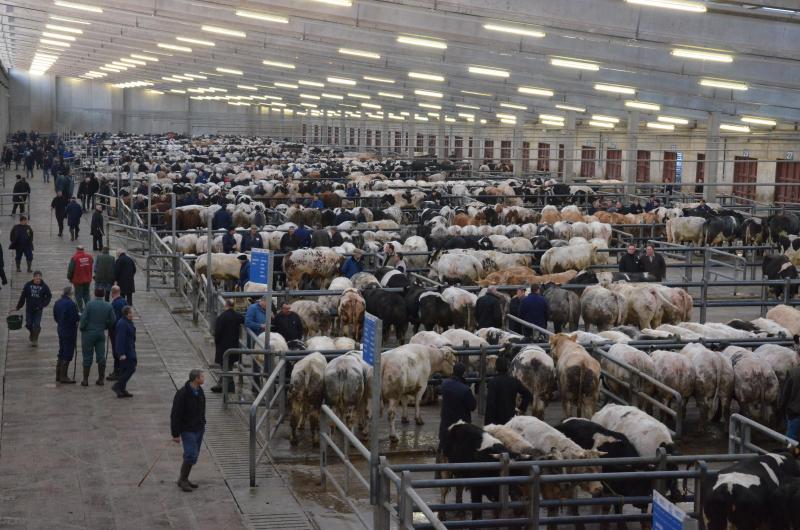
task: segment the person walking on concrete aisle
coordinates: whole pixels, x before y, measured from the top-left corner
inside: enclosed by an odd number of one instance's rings
[[[126,386],[136,369],[137,363],[137,359],[135,347],[136,335],[136,329],[133,323],[133,308],[129,306],[125,306],[122,310],[122,317],[118,319],[115,328],[114,337],[117,355],[119,359],[119,376],[118,380],[112,387],[118,398],[129,398],[134,396],[126,390]]]
[[[497,375],[489,379],[487,386],[486,405],[484,425],[494,424],[503,425],[517,414],[517,397],[522,398],[518,410],[524,412],[532,400],[532,393],[515,377],[508,374],[508,360],[503,357],[499,357],[496,362],[496,369]]]
[[[110,256],[108,247],[103,247],[101,253],[97,255],[94,261],[94,274],[95,288],[102,288],[105,293],[105,300],[109,302],[109,298],[115,279],[114,271],[115,263],[114,257]]]
[[[109,331],[109,340],[112,349],[113,365],[112,373],[107,376],[105,380],[112,381],[116,381],[119,377],[120,370],[119,357],[116,347],[116,324],[122,316],[122,309],[128,305],[126,299],[120,296],[120,290],[119,286],[115,285],[111,288],[111,304],[114,311],[115,319],[115,324]]]
[[[92,236],[92,247],[93,251],[99,251],[103,248],[104,226],[104,220],[101,205],[96,205],[91,218],[90,229],[90,233]]]
[[[67,278],[74,286],[76,301],[79,311],[83,311],[83,308],[90,302],[90,291],[92,279],[93,265],[93,259],[91,255],[86,253],[82,245],[78,245],[76,251],[71,258],[68,265]]]
[[[15,250],[15,255],[16,271],[21,272],[20,268],[22,256],[25,256],[27,264],[27,272],[32,272],[33,251],[34,247],[33,243],[34,235],[32,228],[29,226],[27,216],[21,215],[18,224],[13,227],[10,233],[10,241],[9,250]]]
[[[3,285],[7,285],[8,282],[4,267],[4,258],[3,254],[2,245],[0,245],[0,281]]]
[[[536,326],[543,329],[547,329],[547,323],[549,319],[549,309],[547,301],[544,297],[540,295],[540,287],[537,283],[530,286],[530,293],[520,302],[520,318],[525,321]],[[538,335],[543,333],[526,326],[525,326],[523,332],[526,337],[532,337],[535,333]]]
[[[204,380],[203,370],[195,369],[190,371],[188,380],[182,388],[177,391],[174,397],[170,416],[171,432],[173,440],[176,444],[183,443],[183,460],[177,485],[185,492],[190,492],[199,486],[189,480],[189,475],[198,458],[206,425],[205,408],[205,397],[202,387]]]
[[[449,427],[460,420],[471,424],[471,412],[476,409],[477,403],[474,395],[465,381],[466,366],[459,362],[454,365],[452,376],[444,380],[440,386],[440,391],[442,398],[442,404],[440,416],[439,441],[440,449]]]
[[[88,386],[88,380],[91,370],[93,353],[98,367],[98,378],[95,384],[99,386],[104,385],[106,361],[105,342],[106,337],[105,333],[115,325],[115,317],[112,305],[103,299],[105,293],[100,289],[96,289],[94,299],[87,304],[81,315],[80,325],[83,360],[83,379],[81,383],[84,387]]]
[[[53,305],[53,313],[54,319],[57,323],[57,330],[59,345],[57,360],[56,382],[64,384],[73,384],[76,382],[68,377],[68,367],[74,356],[77,340],[78,325],[80,321],[80,315],[76,303],[72,300],[73,287],[69,285],[64,287],[62,297]]]
[[[239,339],[241,331],[241,327],[244,323],[244,317],[234,309],[234,301],[229,299],[225,301],[225,309],[217,318],[215,324],[214,336],[215,346],[215,364],[224,368],[223,363],[223,357],[226,350],[239,347]],[[230,355],[228,367],[230,368],[236,363],[240,361],[240,355]],[[211,388],[212,392],[218,393],[222,392],[221,380]],[[228,388],[229,392],[235,392],[235,386],[233,378],[228,378]]]
[[[16,178],[17,179],[12,189],[13,199],[12,216],[16,213],[18,208],[20,214],[25,214],[25,203],[29,200],[31,189],[28,183],[21,175],[17,175]]]
[[[496,286],[489,286],[486,293],[477,299],[475,307],[475,318],[479,329],[491,327],[502,328],[503,316],[502,308],[498,292]]]
[[[83,212],[80,205],[77,202],[73,196],[69,202],[65,210],[66,215],[71,237],[71,241],[77,240],[80,232],[80,222]]]
[[[66,217],[66,210],[68,203],[68,199],[60,190],[51,202],[51,208],[54,213],[58,228],[58,238],[63,236],[64,221]]]
[[[135,291],[135,275],[137,270],[134,260],[127,255],[125,249],[118,249],[114,270],[115,277],[115,281],[120,288],[121,296],[125,297],[129,305],[133,306],[133,294]]]
[[[51,302],[52,294],[48,286],[43,280],[41,271],[35,271],[33,274],[33,279],[25,284],[20,295],[16,308],[17,311],[21,310],[24,305],[26,312],[25,317],[26,327],[29,331],[29,339],[32,346],[37,346],[41,327],[42,310]]]

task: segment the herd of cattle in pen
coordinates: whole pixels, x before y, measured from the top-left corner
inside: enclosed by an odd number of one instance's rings
[[[792,212],[761,219],[711,205],[672,205],[641,213],[584,212],[598,193],[591,185],[570,186],[542,179],[461,179],[448,176],[457,166],[432,160],[401,161],[327,151],[261,138],[222,137],[190,140],[113,136],[103,146],[135,175],[132,188],[124,177],[119,194],[137,210],[163,213],[158,222],[169,233],[173,192],[177,203],[174,222],[179,231],[197,231],[163,240],[195,262],[195,273],[221,281],[239,280],[242,233],[235,233],[235,252],[223,253],[222,234],[209,241],[203,230],[226,210],[229,224],[245,229],[255,225],[266,247],[278,253],[280,287],[328,289],[329,295],[296,297],[290,307],[303,321],[304,339],[301,344],[271,333],[268,346],[273,352],[351,350],[330,360],[317,351],[294,364],[291,375],[291,442],[296,445],[307,421],[312,443],[317,444],[320,407],[324,400],[352,430],[363,435],[368,424],[372,369],[357,350],[365,311],[382,318],[385,345],[393,338],[397,346],[383,354],[379,377],[392,441],[397,441],[396,412],[414,403],[416,424],[423,424],[420,407],[432,376],[451,376],[460,348],[499,346],[510,362],[510,370],[533,394],[532,408],[503,425],[454,424],[441,443],[442,455],[451,462],[493,461],[504,452],[521,461],[655,456],[657,449],[676,450],[670,431],[652,406],[599,405],[601,385],[630,403],[638,403],[625,381],[668,405],[673,398],[603,356],[600,361],[590,353],[597,344],[610,345],[607,356],[622,361],[680,393],[683,408],[693,398],[699,410],[700,432],[712,422],[725,422],[734,400],[740,413],[768,425],[778,425],[777,406],[781,385],[789,370],[800,365],[797,351],[767,342],[751,351],[734,345],[711,350],[700,342],[782,337],[799,341],[800,311],[784,304],[770,309],[765,318],[701,324],[691,321],[693,298],[683,289],[666,287],[644,275],[591,271],[591,265],[612,265],[612,256],[624,243],[612,230],[615,224],[676,243],[709,244],[773,244],[777,252],[764,256],[763,273],[771,279],[797,278],[800,265],[800,221]],[[705,495],[709,529],[722,529],[727,518],[743,530],[768,521],[772,528],[800,528],[797,512],[785,508],[800,499],[800,467],[792,456],[772,455],[724,469]],[[555,333],[546,344],[536,344],[523,329],[478,328],[474,306],[489,286],[541,284]],[[579,489],[591,495],[648,495],[653,486],[650,480],[546,483],[541,492],[546,499],[573,498]],[[405,272],[378,262],[370,271],[342,277],[341,264],[357,251],[370,256],[403,255]],[[630,465],[548,468],[547,474],[634,470]],[[299,227],[312,231],[306,248],[282,248],[286,232]],[[557,396],[561,401],[564,421],[554,428],[543,421],[545,406]],[[646,352],[627,344],[635,340],[688,343],[677,351],[656,348]],[[473,499],[498,497],[497,485],[471,488]],[[471,354],[463,359],[472,373],[478,372],[480,356]],[[116,173],[100,165],[95,172],[113,185]],[[242,289],[257,296],[266,286],[247,282]],[[497,291],[504,314],[508,312],[509,296]],[[491,375],[497,355],[488,355],[484,366]],[[423,282],[412,270],[433,280]],[[467,286],[483,288],[475,295]],[[681,493],[671,484],[675,499]]]

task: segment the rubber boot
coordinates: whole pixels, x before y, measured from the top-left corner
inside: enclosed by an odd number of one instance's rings
[[[34,345],[34,328],[30,328],[29,331],[29,341],[31,345]]]
[[[20,262],[17,262],[16,265],[16,272],[21,272],[21,267],[20,269],[21,265]]]
[[[118,380],[119,376],[118,372],[115,370],[114,369],[106,378],[107,381],[114,381]]]
[[[185,492],[192,492],[193,488],[189,485],[188,480],[188,475],[191,467],[192,466],[184,462],[181,467],[179,481],[178,479],[177,485]]]
[[[81,382],[81,386],[87,387],[88,385],[88,380],[90,373],[91,367],[85,367],[84,365],[83,370],[83,378]]]
[[[98,379],[97,379],[95,384],[99,386],[103,386],[104,385],[105,373],[105,364],[101,364],[103,365],[98,365]]]
[[[198,484],[194,483],[189,480],[189,476],[191,472],[192,466],[191,464],[187,464],[188,468],[187,472],[186,473],[186,482],[191,488],[195,489],[199,487]]]
[[[32,264],[29,260],[29,262],[27,262],[27,272],[30,273],[32,272]]]
[[[31,340],[32,346],[38,346],[38,338],[41,331],[41,327],[36,327],[31,330]]]
[[[62,366],[63,362],[59,359],[57,360],[56,373],[56,382],[59,383],[61,382],[62,372]]]
[[[75,384],[76,382],[68,377],[68,369],[70,362],[68,361],[61,361],[61,373],[60,380],[61,384]]]

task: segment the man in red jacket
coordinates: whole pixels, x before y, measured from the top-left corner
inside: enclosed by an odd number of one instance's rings
[[[73,284],[75,292],[75,297],[79,312],[81,312],[90,299],[90,287],[93,275],[93,260],[92,256],[86,253],[83,246],[79,245],[75,253],[70,260],[67,273],[68,280]]]

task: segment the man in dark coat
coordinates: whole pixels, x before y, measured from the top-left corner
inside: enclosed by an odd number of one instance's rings
[[[497,294],[497,290],[495,286],[489,286],[486,293],[477,299],[475,309],[475,316],[478,328],[479,329],[491,327],[502,328],[503,317],[501,304]]]
[[[297,230],[293,227],[289,227],[287,233],[282,236],[280,242],[280,251],[286,252],[299,249],[301,245],[301,241],[297,235]]]
[[[27,182],[21,175],[16,175],[17,180],[12,189],[13,194],[13,201],[12,216],[16,213],[19,207],[19,213],[24,214],[25,212],[25,204],[28,200],[31,192],[30,186]]]
[[[235,228],[232,226],[227,229],[226,233],[222,237],[222,248],[224,254],[229,254],[235,252],[236,248],[236,240],[234,236],[235,232]]]
[[[71,236],[71,241],[77,240],[80,229],[80,221],[83,214],[83,210],[74,197],[70,199],[70,200],[65,210],[67,221]]]
[[[245,234],[242,239],[241,246],[241,252],[245,252],[252,251],[253,248],[264,248],[264,244],[263,239],[258,231],[258,228],[255,226],[251,226],[249,232]]]
[[[135,289],[135,284],[136,264],[126,253],[125,249],[119,249],[117,252],[118,257],[115,263],[115,280],[121,291],[121,295],[127,299],[128,305],[133,305],[132,300]]]
[[[226,230],[233,226],[233,222],[231,213],[227,211],[225,204],[223,203],[221,208],[215,212],[212,218],[212,229],[215,230],[224,229]]]
[[[330,246],[332,247],[341,246],[344,242],[343,236],[339,231],[337,227],[331,227],[330,230],[331,234],[330,239]]]
[[[641,271],[648,273],[654,277],[658,281],[662,281],[666,275],[666,264],[663,256],[655,253],[653,245],[648,244],[646,247],[646,255],[640,259]]]
[[[16,271],[21,273],[20,268],[22,256],[25,256],[27,263],[27,271],[31,272],[33,256],[32,252],[34,248],[33,241],[33,231],[29,224],[26,216],[21,215],[18,224],[13,227],[10,233],[10,241],[9,250],[15,250],[15,255]]]
[[[3,285],[7,285],[8,282],[4,267],[4,260],[2,248],[2,245],[0,245],[0,281]]]
[[[116,323],[122,316],[122,309],[128,305],[126,299],[120,296],[120,289],[118,285],[114,285],[111,289],[111,303],[113,311],[114,311],[115,323],[109,331],[109,340],[112,349],[113,365],[113,370],[106,378],[107,381],[115,381],[119,378],[120,370],[120,366],[119,357],[116,350],[116,343],[115,339],[116,327]]]
[[[520,318],[520,305],[525,296],[525,288],[518,288],[514,296],[511,298],[508,309],[508,314]],[[519,333],[523,333],[522,325],[508,318],[508,329],[513,332]]]
[[[116,383],[112,387],[118,398],[129,398],[134,396],[126,390],[127,384],[136,369],[137,361],[135,345],[136,337],[136,329],[133,323],[133,308],[129,306],[125,306],[122,310],[122,316],[117,321],[115,327],[115,344],[117,353],[119,360],[119,375]]]
[[[304,333],[302,321],[297,313],[291,311],[291,306],[287,303],[283,303],[281,310],[276,316],[273,322],[274,326],[276,332],[281,334],[286,341],[301,340]]]
[[[786,436],[796,441],[800,441],[800,366],[790,370],[787,374],[779,400],[777,410],[779,418],[781,414],[787,418],[787,429]]]
[[[302,248],[309,247],[311,243],[311,230],[302,223],[301,223],[295,231],[294,233],[294,237],[297,243],[297,248]]]
[[[116,317],[112,306],[103,299],[104,294],[102,289],[95,289],[95,298],[90,301],[82,311],[80,323],[83,363],[83,378],[80,386],[88,387],[88,380],[92,364],[93,356],[98,366],[98,378],[94,384],[102,387],[105,381],[106,355],[106,332],[112,329],[115,325]]]
[[[225,305],[225,309],[217,318],[215,324],[214,336],[215,344],[215,364],[223,366],[223,360],[224,352],[230,349],[239,347],[239,339],[242,325],[244,324],[244,317],[234,309],[234,304],[232,300],[226,300]],[[240,355],[229,355],[229,367],[240,361]],[[211,388],[212,392],[218,393],[222,392],[221,381],[225,378],[221,378],[219,382]],[[235,392],[235,386],[233,378],[228,378],[228,388],[229,392]]]
[[[103,246],[104,226],[104,222],[101,205],[96,205],[91,218],[90,231],[92,238],[93,251],[98,251],[102,250]]]
[[[461,362],[454,364],[452,376],[444,380],[440,386],[440,391],[442,399],[439,434],[439,443],[440,447],[449,427],[460,420],[471,424],[471,412],[475,410],[477,405],[475,397],[464,379],[466,368]]]
[[[80,320],[77,304],[73,301],[71,297],[73,289],[70,284],[64,288],[62,296],[53,306],[53,313],[54,319],[57,323],[57,330],[59,346],[57,360],[56,382],[64,384],[73,384],[76,382],[68,377],[68,367],[74,356],[77,339],[78,324]]]
[[[109,301],[110,293],[115,280],[114,268],[115,266],[115,261],[114,257],[110,255],[108,247],[102,247],[102,252],[96,256],[94,263],[94,274],[95,288],[102,288],[105,293],[105,300]]]
[[[50,289],[43,280],[41,271],[36,270],[33,274],[33,279],[25,284],[20,295],[16,308],[17,312],[25,305],[26,312],[25,319],[26,327],[29,331],[29,339],[32,345],[36,346],[38,342],[38,337],[41,330],[41,319],[43,309],[50,303],[52,296]]]
[[[313,248],[322,247],[331,247],[331,239],[330,235],[326,229],[317,229],[312,232],[311,238],[311,245]]]
[[[66,216],[66,208],[68,203],[68,199],[60,190],[51,202],[51,208],[54,212],[54,214],[58,227],[58,237],[62,237],[64,224],[64,220]]]
[[[525,411],[532,400],[532,393],[518,379],[508,374],[508,360],[503,357],[499,357],[496,362],[496,376],[490,379],[487,385],[487,396],[484,425],[494,424],[503,425],[516,415],[517,405],[517,397],[521,396],[520,411]]]
[[[170,416],[171,432],[173,440],[176,444],[183,443],[183,460],[177,485],[185,492],[190,492],[199,485],[189,481],[189,476],[192,467],[197,461],[201,447],[206,423],[205,410],[205,398],[202,387],[204,380],[203,370],[195,369],[190,371],[188,381],[175,394]]]
[[[619,262],[619,272],[628,273],[637,273],[641,272],[640,260],[638,255],[636,252],[636,246],[630,243],[627,248],[627,252],[620,257]]]
[[[520,318],[525,321],[546,330],[549,314],[547,300],[539,294],[540,288],[538,284],[533,284],[530,289],[530,293],[520,302]],[[524,336],[529,337],[534,336],[534,329],[524,326]],[[536,333],[542,333],[537,330]]]

